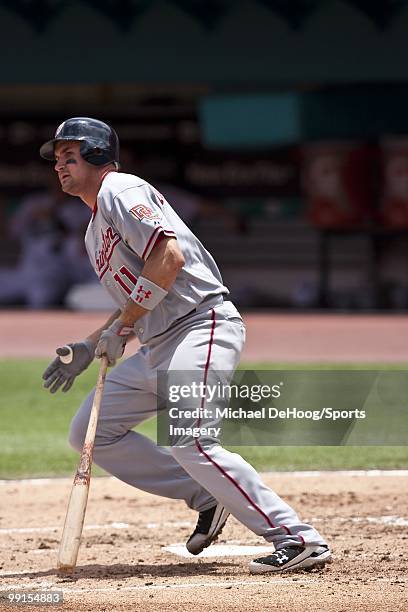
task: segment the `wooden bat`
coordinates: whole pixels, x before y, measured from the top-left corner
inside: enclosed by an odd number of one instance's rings
[[[101,362],[95,393],[85,439],[78,467],[74,479],[66,514],[58,558],[58,569],[63,572],[72,573],[76,565],[85,515],[90,483],[92,460],[96,430],[108,364],[107,357],[103,356]]]

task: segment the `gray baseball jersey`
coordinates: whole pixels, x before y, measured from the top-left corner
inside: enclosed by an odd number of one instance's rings
[[[105,177],[99,192],[93,216],[86,234],[87,251],[100,279],[121,308],[125,305],[148,256],[161,235],[177,237],[186,262],[165,299],[153,310],[142,318],[139,336],[145,344],[135,353],[117,365],[108,375],[103,397],[95,442],[94,461],[109,472],[131,485],[158,495],[184,500],[188,506],[200,511],[210,508],[218,501],[247,527],[278,547],[299,543],[323,544],[324,540],[314,528],[302,522],[291,507],[263,483],[259,475],[243,458],[222,448],[217,435],[204,434],[192,444],[168,448],[160,447],[132,428],[155,414],[157,409],[157,378],[159,372],[184,372],[190,370],[202,373],[205,384],[210,371],[226,371],[230,377],[238,364],[245,337],[245,329],[239,313],[230,301],[223,301],[222,294],[228,294],[214,260],[162,196],[147,182],[134,176],[112,172]],[[70,440],[73,448],[82,449],[93,398],[93,391],[84,402],[72,422]],[[190,426],[196,426],[196,420],[192,417]]]
[[[106,288],[120,308],[124,307],[149,255],[162,235],[176,237],[186,262],[164,300],[153,310],[140,319],[135,330],[140,340],[144,343],[152,337],[162,333],[176,320],[190,312],[206,298],[210,295],[228,294],[228,289],[223,285],[221,275],[213,258],[161,194],[145,180],[133,175],[115,172],[110,172],[105,176],[98,194],[96,205],[85,236],[85,242],[89,257],[101,282]]]

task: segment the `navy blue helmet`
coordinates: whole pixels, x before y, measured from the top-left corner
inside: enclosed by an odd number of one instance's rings
[[[119,163],[119,140],[117,134],[108,124],[96,119],[85,117],[76,117],[65,120],[57,129],[54,138],[44,143],[40,149],[40,154],[43,158],[51,161],[55,161],[55,143],[62,141],[80,141],[80,153],[83,159],[92,164],[99,166],[114,162]]]

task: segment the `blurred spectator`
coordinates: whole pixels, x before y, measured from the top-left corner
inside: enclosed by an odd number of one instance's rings
[[[44,308],[60,304],[66,292],[71,285],[96,279],[85,251],[84,242],[84,233],[90,217],[90,211],[79,199],[68,196],[61,192],[56,175],[50,174],[50,182],[46,190],[27,195],[21,202],[9,226],[9,235],[20,244],[20,255],[18,265],[13,268],[0,268],[0,305],[24,304],[31,308]]]

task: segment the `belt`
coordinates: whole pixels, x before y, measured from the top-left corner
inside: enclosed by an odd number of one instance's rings
[[[178,318],[174,320],[166,330],[152,337],[151,339],[155,339],[161,336],[166,333],[180,322],[184,321],[186,319],[190,316],[197,312],[220,305],[224,303],[224,295],[228,294],[210,294],[203,299],[197,306],[183,316]]]
[[[224,295],[227,295],[225,294],[211,294],[207,296],[195,307],[192,312],[201,310],[201,306],[205,306],[210,308],[214,306],[220,305],[224,303]]]
[[[224,303],[224,294],[210,294],[203,299],[197,306],[187,313],[181,317],[173,321],[174,322],[170,325],[174,325],[195,313],[205,309],[212,308],[212,307],[220,305]]]

